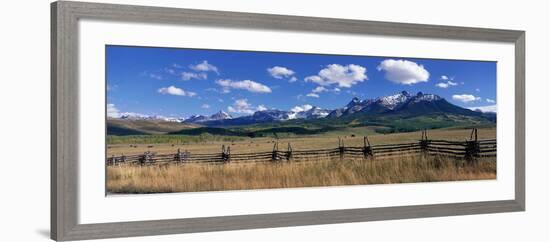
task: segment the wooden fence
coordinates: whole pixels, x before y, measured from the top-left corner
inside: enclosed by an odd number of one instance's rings
[[[164,164],[172,163],[177,164],[189,164],[193,163],[214,164],[240,163],[261,162],[280,162],[285,161],[289,162],[314,161],[328,159],[361,158],[370,159],[418,154],[426,156],[446,156],[469,161],[474,161],[478,158],[487,157],[496,157],[497,145],[495,139],[482,140],[478,140],[477,135],[477,129],[473,129],[469,140],[461,141],[436,140],[428,139],[427,131],[423,130],[421,139],[417,142],[394,144],[371,145],[367,137],[363,138],[363,146],[357,147],[345,146],[343,139],[339,138],[338,148],[310,150],[294,150],[289,142],[286,148],[279,149],[279,143],[275,143],[272,151],[253,153],[242,153],[232,154],[231,147],[222,145],[220,153],[204,154],[196,154],[178,149],[176,153],[170,154],[157,154],[149,151],[139,155],[124,155],[107,157],[106,161],[106,165],[132,164],[141,165]]]

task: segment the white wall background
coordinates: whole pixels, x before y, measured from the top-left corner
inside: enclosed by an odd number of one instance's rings
[[[103,0],[98,2],[108,2],[220,10],[298,15],[358,19],[481,27],[518,29],[527,30],[527,213],[514,213],[436,218],[283,228],[117,239],[108,241],[255,241],[363,241],[367,240],[412,241],[549,241],[548,224],[550,197],[548,175],[550,164],[545,150],[548,132],[546,125],[549,86],[547,80],[550,33],[546,24],[550,19],[544,1],[426,1],[410,1],[404,0],[382,1],[341,0],[337,1],[257,0],[203,0],[199,1],[169,0]],[[47,241],[49,236],[49,30],[49,1],[39,0],[9,1],[2,4],[1,22],[0,83],[0,152],[4,154],[0,171],[0,232],[0,241]]]

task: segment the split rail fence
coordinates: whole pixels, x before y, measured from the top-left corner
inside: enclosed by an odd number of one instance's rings
[[[217,164],[240,163],[267,162],[288,162],[313,161],[329,159],[360,158],[370,159],[410,155],[418,154],[428,156],[444,156],[453,157],[459,159],[464,159],[471,162],[484,157],[496,157],[497,146],[496,139],[478,140],[477,129],[473,129],[469,140],[461,141],[455,141],[428,139],[426,130],[422,131],[422,136],[420,140],[416,142],[395,144],[390,144],[372,145],[366,136],[364,138],[364,145],[359,147],[345,146],[344,139],[339,138],[338,148],[310,150],[294,150],[289,142],[286,149],[279,150],[279,143],[275,143],[272,151],[252,153],[240,153],[232,154],[230,146],[222,145],[221,153],[201,154],[178,150],[175,154],[157,154],[149,151],[139,155],[124,155],[107,157],[106,162],[107,165],[133,164],[138,165],[169,164],[169,163],[180,164]]]

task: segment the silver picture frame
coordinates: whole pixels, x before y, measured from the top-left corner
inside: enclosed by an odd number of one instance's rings
[[[58,241],[172,234],[245,229],[342,223],[430,217],[492,213],[525,211],[525,31],[414,24],[308,17],[231,12],[156,7],[59,1],[51,3],[51,238]],[[79,110],[78,54],[78,21],[83,19],[180,25],[228,27],[234,28],[279,30],[301,32],[314,32],[408,37],[510,43],[515,45],[515,83],[506,83],[506,85],[515,85],[515,157],[506,157],[515,161],[515,199],[508,200],[371,208],[362,208],[335,210],[192,218],[146,221],[83,224],[79,223],[78,196],[78,142],[79,138],[78,125]]]

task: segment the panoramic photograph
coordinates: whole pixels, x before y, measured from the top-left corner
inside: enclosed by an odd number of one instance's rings
[[[497,179],[496,136],[497,108],[496,95],[497,63],[493,61],[473,60],[452,60],[391,56],[370,56],[174,48],[107,45],[105,49],[106,59],[106,152],[106,194],[133,194],[290,188],[480,180]]]

